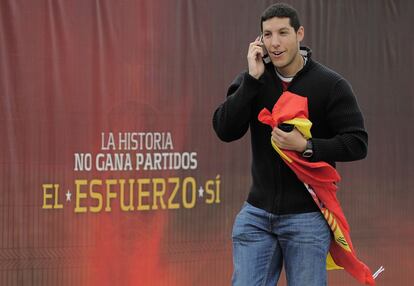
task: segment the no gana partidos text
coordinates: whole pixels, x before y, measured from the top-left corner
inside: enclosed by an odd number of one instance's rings
[[[118,141],[112,132],[107,133],[101,132],[101,150],[106,152],[97,153],[93,157],[91,153],[75,153],[75,162],[74,171],[89,171],[93,168],[98,171],[110,171],[169,170],[186,170],[190,169],[193,170],[197,168],[197,152],[164,152],[174,150],[171,132],[153,132],[149,133],[143,132],[118,132]],[[130,153],[130,151],[143,151],[145,152]],[[118,151],[129,151],[127,152],[116,152]]]

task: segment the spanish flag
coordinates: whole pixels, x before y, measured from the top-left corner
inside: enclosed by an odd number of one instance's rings
[[[349,226],[336,196],[337,187],[336,183],[340,181],[340,177],[335,168],[325,162],[309,162],[296,152],[288,150],[282,150],[275,145],[271,139],[271,144],[284,161],[295,173],[299,179],[303,182],[321,211],[330,227],[334,238],[331,243],[329,253],[327,259],[327,270],[344,269],[360,282],[369,285],[375,285],[374,279],[369,268],[357,258],[349,234]],[[274,106],[271,114],[266,108],[261,111],[258,116],[259,121],[269,125],[273,128],[281,123],[286,123],[294,125],[304,136],[307,140],[312,137],[310,131],[312,124],[308,118],[308,109],[307,98],[298,95],[288,91],[285,91]]]

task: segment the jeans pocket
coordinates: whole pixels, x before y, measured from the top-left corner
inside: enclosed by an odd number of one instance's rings
[[[233,241],[254,241],[259,239],[263,234],[263,232],[266,232],[266,224],[269,223],[264,211],[259,209],[253,206],[246,202],[236,217],[233,226],[232,235]]]

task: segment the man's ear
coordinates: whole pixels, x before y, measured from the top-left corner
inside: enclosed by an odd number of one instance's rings
[[[301,42],[303,40],[304,36],[304,27],[302,26],[301,25],[298,29],[297,33],[296,31],[298,42]]]

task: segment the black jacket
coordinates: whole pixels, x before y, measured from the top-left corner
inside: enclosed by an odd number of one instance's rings
[[[224,141],[229,142],[241,138],[250,126],[252,154],[252,173],[253,181],[247,201],[254,206],[275,214],[301,213],[319,210],[303,184],[282,160],[270,144],[271,127],[258,121],[258,114],[264,107],[271,111],[282,92],[282,84],[272,64],[266,66],[264,74],[257,80],[244,71],[233,82],[228,89],[226,100],[216,110],[213,117],[213,126],[219,138]],[[367,153],[368,134],[365,130],[363,117],[351,88],[347,81],[335,72],[311,59],[310,52],[307,48],[308,60],[303,69],[299,71],[290,84],[288,90],[294,93],[308,98],[309,119],[313,122],[311,131],[314,154],[309,160],[313,161],[326,161],[335,167],[335,162],[356,160],[364,158]]]

